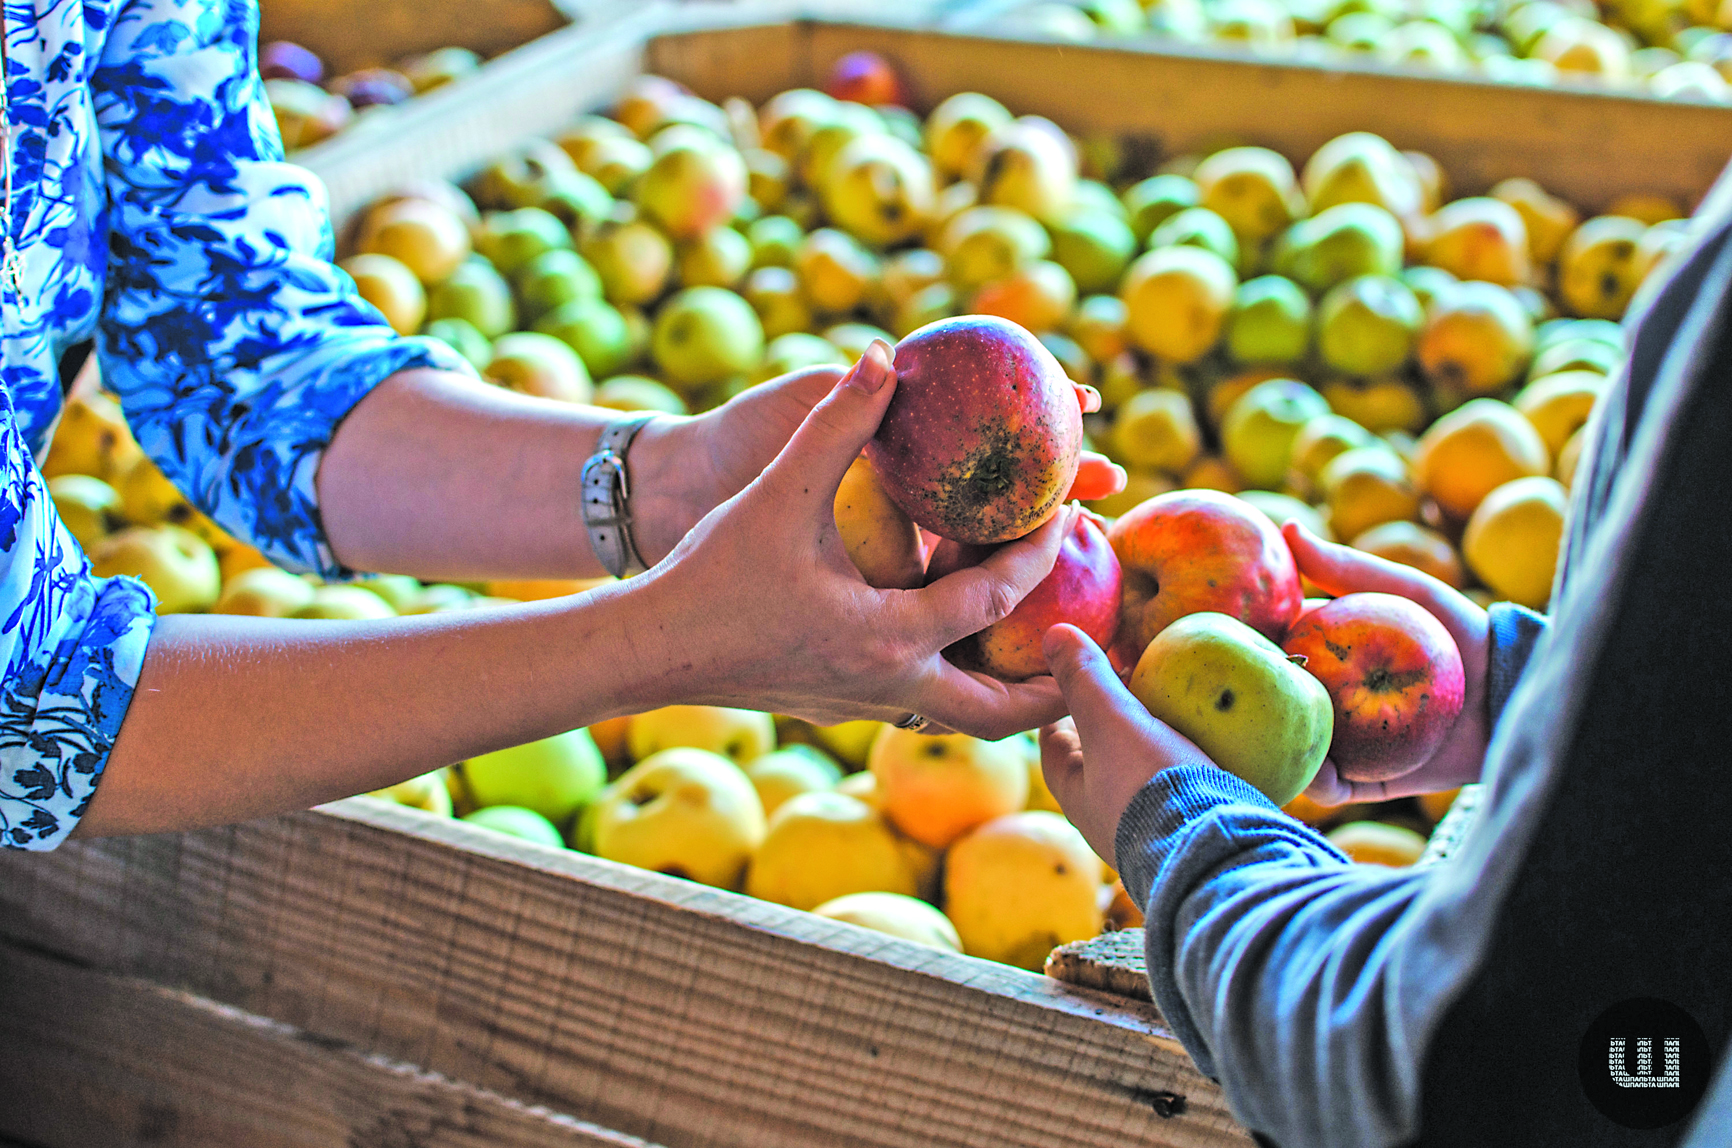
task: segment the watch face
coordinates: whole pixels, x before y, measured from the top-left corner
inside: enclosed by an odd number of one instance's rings
[[[1589,1027],[1580,1044],[1578,1067],[1581,1084],[1588,1101],[1607,1119],[1629,1129],[1653,1129],[1680,1121],[1693,1110],[1706,1090],[1713,1066],[1711,1053],[1702,1029],[1686,1011],[1669,1002],[1654,998],[1634,998],[1610,1006]]]

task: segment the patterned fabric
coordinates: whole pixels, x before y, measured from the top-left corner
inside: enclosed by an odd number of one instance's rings
[[[94,579],[77,544],[60,523],[31,456],[43,449],[61,404],[57,365],[63,350],[95,334],[105,384],[119,395],[138,442],[173,482],[219,523],[289,568],[341,575],[320,524],[314,482],[319,459],[342,418],[372,387],[394,372],[421,365],[470,372],[466,363],[437,341],[398,338],[330,260],[333,244],[321,187],[303,170],[287,164],[254,64],[258,12],[251,0],[5,0],[3,13],[14,197],[8,227],[24,258],[22,294],[5,287],[0,302],[0,431],[5,498],[0,508],[0,843],[49,849],[64,839],[86,807],[128,706],[152,627],[152,596],[134,579]]]

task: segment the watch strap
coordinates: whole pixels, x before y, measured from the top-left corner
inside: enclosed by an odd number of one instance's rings
[[[647,569],[637,549],[631,528],[630,491],[626,455],[633,438],[655,416],[645,413],[611,423],[602,432],[595,452],[585,463],[581,472],[581,499],[583,519],[594,551],[604,568],[615,577],[626,577]]]

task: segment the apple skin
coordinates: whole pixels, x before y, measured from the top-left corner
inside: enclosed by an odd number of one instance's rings
[[[1053,570],[1003,619],[955,644],[948,653],[960,664],[1012,682],[1050,673],[1042,648],[1045,632],[1059,622],[1075,624],[1104,648],[1110,645],[1118,629],[1122,578],[1121,567],[1101,525],[1085,514],[1062,543]],[[927,576],[929,582],[960,569],[979,564],[997,548],[942,540],[934,550]]]
[[[1115,520],[1107,535],[1124,571],[1121,619],[1113,652],[1122,665],[1134,666],[1149,642],[1168,625],[1184,615],[1203,611],[1224,613],[1245,623],[1275,642],[1284,638],[1300,610],[1304,592],[1292,554],[1277,528],[1265,515],[1236,497],[1216,491],[1195,489],[1174,491],[1149,499]]]
[[[919,525],[944,538],[979,544],[1003,542],[1027,535],[1058,511],[1077,473],[1082,441],[1082,421],[1072,384],[1055,358],[1031,333],[1005,319],[974,315],[941,320],[916,330],[897,345],[894,358],[898,386],[878,430],[865,450],[891,498]]]
[[[1411,772],[1433,756],[1463,708],[1465,680],[1460,652],[1445,628],[1428,611],[1406,598],[1382,593],[1351,593],[1306,612],[1282,645],[1287,654],[1304,656],[1306,669],[1328,689],[1335,713],[1330,756],[1343,780],[1359,782],[1387,781]]]

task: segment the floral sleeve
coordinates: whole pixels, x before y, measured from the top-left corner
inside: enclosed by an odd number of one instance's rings
[[[0,389],[0,482],[5,488],[0,505],[0,657],[4,657],[4,678],[0,693],[0,846],[48,850],[61,842],[81,816],[108,756],[135,687],[154,620],[152,595],[142,583],[130,578],[93,579],[84,555],[61,522],[23,440],[9,394]]]
[[[139,442],[177,486],[226,528],[290,568],[341,575],[320,523],[314,481],[319,460],[345,414],[385,377],[409,367],[430,366],[469,372],[466,362],[436,340],[398,338],[329,259],[334,246],[322,187],[309,172],[287,163],[254,64],[258,12],[252,0],[131,0],[120,9],[90,82],[102,144],[111,215],[108,283],[98,339],[106,384],[118,393]]]

